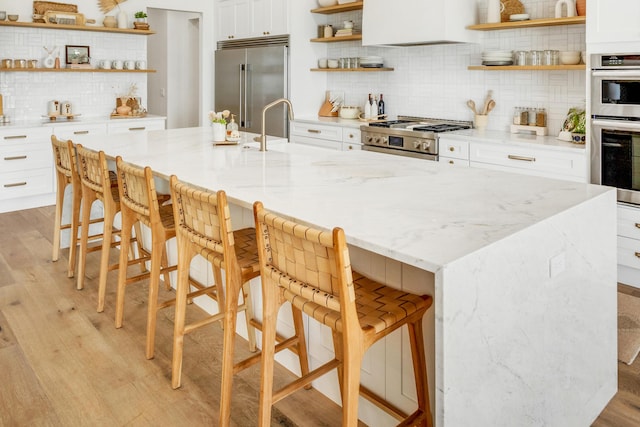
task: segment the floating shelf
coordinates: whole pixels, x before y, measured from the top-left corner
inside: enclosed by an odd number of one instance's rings
[[[59,69],[51,68],[0,68],[0,72],[54,72],[58,73],[63,72],[83,72],[116,73],[155,73],[157,70],[147,69],[143,70],[107,69],[92,69],[80,68],[82,69],[62,68]]]
[[[359,34],[354,34],[356,35],[346,36],[339,36],[320,38],[316,38],[309,40],[312,42],[336,42],[361,40],[363,35]]]
[[[569,25],[586,24],[586,16],[574,16],[576,17],[560,18],[551,18],[517,21],[512,21],[497,23],[490,23],[467,26],[466,28],[470,30],[486,31],[495,30],[501,30],[523,28],[543,27],[552,26]]]
[[[311,71],[324,72],[369,72],[390,71],[394,71],[394,68],[381,67],[379,68],[312,68]]]
[[[356,2],[341,4],[333,6],[316,8],[311,10],[312,13],[327,14],[331,14],[350,11],[363,9],[363,1],[356,1]]]
[[[141,35],[151,35],[156,33],[151,30],[122,29],[116,28],[110,28],[102,26],[93,26],[87,25],[83,26],[77,25],[52,24],[12,21],[0,21],[0,26],[6,26],[30,28],[35,28],[59,30],[66,30],[87,31],[100,32]]]
[[[508,70],[524,71],[525,70],[585,70],[586,68],[585,64],[579,64],[577,65],[559,65],[523,66],[509,65],[511,66],[469,66],[467,70],[487,70],[491,71]]]

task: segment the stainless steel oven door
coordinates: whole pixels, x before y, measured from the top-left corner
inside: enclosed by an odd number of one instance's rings
[[[363,145],[362,149],[366,151],[370,151],[389,154],[402,156],[406,157],[410,157],[434,161],[438,161],[438,156],[430,154],[424,153],[415,152],[392,148],[387,148],[369,145]]]
[[[640,117],[640,68],[636,69],[621,69],[613,70],[609,69],[605,70],[596,69],[592,70],[591,101],[592,109],[591,114],[599,116]]]
[[[591,179],[592,183],[616,187],[618,201],[636,204],[640,204],[640,122],[636,121],[613,120],[597,119],[592,119],[591,150]]]

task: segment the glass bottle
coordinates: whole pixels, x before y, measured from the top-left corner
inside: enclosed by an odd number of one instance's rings
[[[378,104],[378,115],[384,115],[385,113],[385,103],[383,99],[383,94],[380,94],[380,96]]]
[[[230,122],[227,124],[226,129],[226,135],[225,139],[228,141],[238,141],[240,138],[239,129],[237,124],[235,121],[235,115],[233,114],[232,113]]]

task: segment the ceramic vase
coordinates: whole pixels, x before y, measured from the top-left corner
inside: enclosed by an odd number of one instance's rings
[[[225,141],[226,135],[226,129],[224,124],[220,123],[212,123],[211,126],[212,130],[213,140],[215,142],[220,142]]]
[[[586,16],[586,1],[588,0],[577,0],[576,3],[576,7],[578,16]]]
[[[108,28],[116,28],[117,26],[116,18],[113,16],[105,16],[104,20],[103,21],[103,25]]]
[[[117,18],[118,28],[123,29],[129,28],[128,27],[128,20],[126,12],[122,11],[120,11],[117,16]]]

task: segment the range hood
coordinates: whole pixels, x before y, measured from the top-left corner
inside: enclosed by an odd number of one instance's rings
[[[388,0],[366,0],[363,5],[362,46],[383,45],[402,46],[474,42],[474,35],[471,31],[466,30],[466,26],[475,24],[477,15],[477,0],[396,0],[392,2]]]

